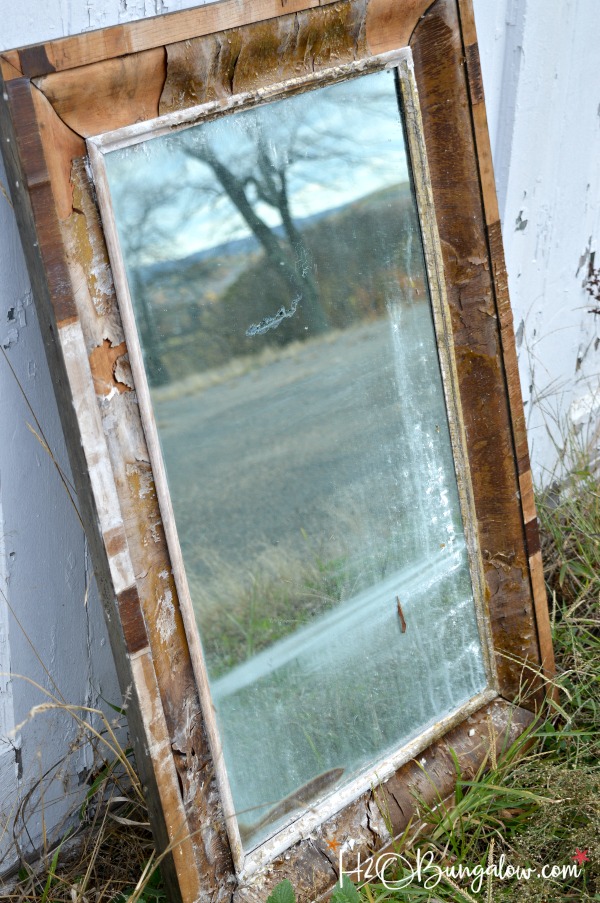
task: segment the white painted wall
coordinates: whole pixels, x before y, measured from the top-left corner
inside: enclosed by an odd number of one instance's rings
[[[66,757],[77,738],[77,726],[71,717],[52,710],[34,717],[11,737],[10,730],[24,721],[33,705],[51,701],[44,691],[72,704],[96,707],[101,696],[117,704],[120,698],[98,598],[94,586],[84,533],[52,459],[30,427],[38,430],[32,410],[59,465],[69,474],[66,453],[15,220],[5,196],[0,197],[0,346],[0,447],[0,693],[0,856],[8,856],[1,869],[15,858],[11,834],[4,829],[5,818],[45,772]],[[59,766],[55,778],[43,781],[44,804],[27,824],[34,841],[41,837],[43,818],[50,832],[73,806],[72,793],[77,793],[91,761],[89,746],[69,756],[65,769]],[[0,181],[6,186],[5,172],[0,160]]]
[[[600,4],[593,0],[474,0],[499,197],[531,447],[537,479],[547,478],[556,461],[560,430],[579,424],[581,412],[598,409],[597,317],[588,311],[595,305],[582,287],[589,251],[596,249],[600,229],[600,82],[597,75],[600,40]],[[26,718],[29,708],[43,699],[41,692],[14,675],[22,673],[51,691],[55,682],[68,702],[82,704],[118,699],[116,680],[82,531],[52,461],[27,426],[33,419],[7,363],[0,355],[0,589],[20,619],[20,627],[0,594],[0,735]],[[0,340],[61,467],[69,470],[14,217],[7,200],[0,191]],[[29,0],[0,0],[0,50],[196,5],[183,0]],[[48,712],[24,725],[13,740],[0,744],[0,855],[10,839],[1,829],[14,804],[50,765],[64,757],[75,735],[72,723]],[[57,781],[45,801],[46,828],[57,826],[69,802]],[[68,789],[76,788],[87,764],[85,751],[72,757],[63,777]],[[31,824],[33,842],[39,842],[41,821]],[[7,184],[0,162],[0,183]]]
[[[594,0],[474,0],[494,160],[531,453],[537,481],[550,481],[565,435],[575,430],[581,442],[589,442],[591,455],[597,455],[600,402],[600,318],[589,311],[599,306],[583,288],[590,252],[600,248],[600,82],[598,75],[600,36],[600,4]],[[596,255],[596,267],[600,266],[600,253]]]

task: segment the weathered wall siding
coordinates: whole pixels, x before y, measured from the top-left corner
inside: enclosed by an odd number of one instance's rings
[[[537,479],[548,481],[556,462],[555,442],[561,447],[566,432],[579,429],[582,439],[592,435],[600,420],[598,316],[589,311],[598,306],[582,286],[588,270],[589,253],[600,247],[600,93],[597,66],[600,37],[600,7],[595,0],[570,0],[548,7],[533,0],[500,0],[497,4],[474,0],[477,21],[508,272],[532,460]]]
[[[27,425],[35,422],[23,398],[17,379],[33,408],[55,457],[68,475],[68,463],[15,220],[7,199],[0,194],[0,344],[7,357],[0,353],[0,497],[2,512],[0,551],[4,555],[0,568],[0,641],[1,667],[12,672],[11,682],[0,679],[0,714],[4,714],[0,735],[26,719],[31,707],[46,700],[43,693],[15,675],[22,674],[56,694],[53,680],[68,703],[96,706],[101,695],[112,702],[120,699],[101,612],[93,584],[83,531],[52,460]],[[45,770],[65,757],[78,732],[71,717],[44,712],[26,724],[11,741],[16,749],[0,748],[0,806],[3,813],[10,811],[9,798],[22,797]],[[64,775],[68,792],[76,792],[91,761],[89,747],[72,756]],[[60,800],[61,781],[46,794],[48,799],[59,798],[44,813],[50,830],[73,804],[70,794]],[[39,817],[28,824],[33,838],[39,840],[41,825]],[[0,857],[4,855],[11,836],[5,833],[0,840]],[[4,595],[24,626],[22,630],[11,614]],[[0,182],[6,186],[5,171],[0,161]],[[6,357],[17,375],[11,373]]]

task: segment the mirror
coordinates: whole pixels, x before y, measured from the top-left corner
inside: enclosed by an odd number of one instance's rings
[[[366,773],[442,718],[460,709],[487,686],[417,210],[393,70],[383,70],[239,111],[104,154],[107,175],[189,589],[197,622],[233,804],[244,849],[252,850],[311,804]]]

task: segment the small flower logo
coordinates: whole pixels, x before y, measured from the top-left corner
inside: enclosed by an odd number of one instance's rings
[[[576,852],[572,857],[573,860],[577,862],[580,867],[584,862],[589,862],[588,851],[587,849],[583,850],[576,848]]]

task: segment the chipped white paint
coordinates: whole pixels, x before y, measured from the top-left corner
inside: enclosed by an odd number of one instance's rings
[[[173,602],[173,596],[171,590],[167,590],[159,601],[159,611],[157,619],[157,627],[162,641],[165,643],[172,637],[175,632],[176,627],[175,618],[175,610]]]
[[[74,398],[78,421],[86,438],[84,449],[102,533],[106,536],[116,531],[124,532],[118,496],[111,467],[96,397],[92,389],[93,384],[80,323],[76,321],[61,328],[59,334],[64,357]],[[135,584],[135,577],[127,546],[121,552],[108,558],[114,588],[116,595]]]
[[[50,843],[65,831],[64,815],[76,809],[91,760],[90,749],[85,745],[71,753],[71,743],[76,745],[77,729],[73,719],[57,712],[40,714],[28,720],[29,709],[48,700],[45,691],[76,705],[97,706],[103,698],[117,705],[120,697],[83,531],[51,457],[28,425],[40,432],[23,396],[24,392],[59,466],[71,477],[13,210],[0,190],[0,342],[6,355],[0,353],[0,585],[0,735],[0,808],[2,825],[39,776],[56,763],[65,761],[45,788],[46,805],[35,796],[27,813],[29,837],[37,847],[46,829]],[[15,863],[11,830],[0,832],[0,874]],[[24,723],[17,736],[5,742],[14,723]],[[3,164],[0,159],[0,184],[7,185]],[[19,673],[40,684],[39,690],[19,677]],[[26,852],[31,847],[26,836],[20,836]]]
[[[521,370],[535,469],[538,477],[547,475],[557,456],[547,431],[556,419],[585,432],[590,418],[598,422],[596,318],[590,311],[594,305],[582,286],[592,250],[600,257],[600,130],[597,49],[600,44],[600,4],[595,0],[564,0],[549,7],[538,0],[474,0]],[[37,650],[68,702],[97,702],[99,691],[108,700],[117,701],[116,681],[83,536],[52,462],[27,427],[32,418],[9,370],[0,355],[0,498],[4,517],[1,571],[12,603]],[[68,474],[65,452],[14,217],[4,191],[8,186],[0,161],[0,340],[42,424],[50,446]],[[0,50],[201,4],[191,0],[46,0],[41,16],[39,0],[0,0],[2,23]],[[41,716],[22,729],[22,790],[41,765],[61,759],[74,735],[71,724]],[[4,662],[47,685],[48,681],[20,628],[3,607],[2,633]],[[0,735],[11,722],[8,687],[17,723],[43,698],[20,681],[0,682]],[[17,789],[16,760],[0,758],[0,791],[9,783]],[[75,756],[65,772],[66,786],[75,786],[86,755]],[[67,807],[68,799],[44,814],[50,834]],[[96,271],[97,304],[107,286],[107,272]],[[40,819],[29,824],[35,843],[41,835]],[[122,339],[110,335],[113,345]]]
[[[597,66],[600,37],[600,6],[596,0],[565,0],[550,5],[533,0],[474,0],[507,264],[530,446],[537,481],[550,481],[566,433],[575,433],[581,445],[589,441],[592,456],[597,455],[600,387],[600,319],[590,311],[597,305],[583,287],[591,251],[600,252],[600,93]]]

